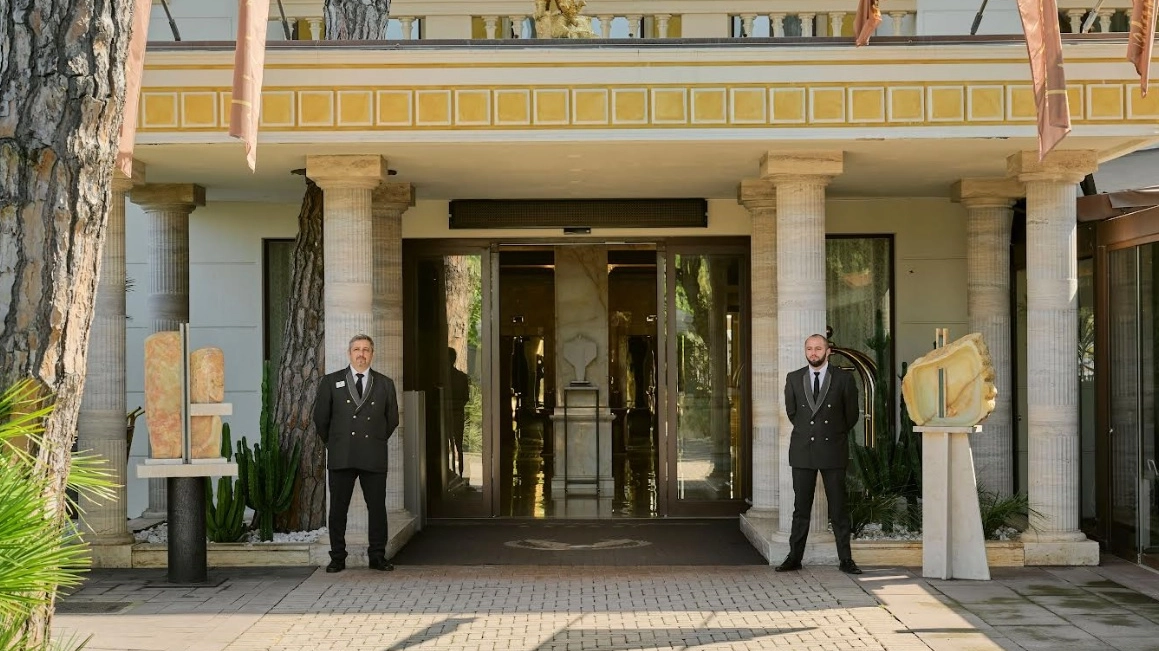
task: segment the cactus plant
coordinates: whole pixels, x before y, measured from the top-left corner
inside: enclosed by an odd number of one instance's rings
[[[227,476],[218,478],[216,496],[213,493],[210,482],[205,482],[206,500],[206,529],[209,540],[213,542],[236,542],[242,539],[247,528],[244,521],[245,503],[243,492],[234,477]],[[230,427],[227,423],[222,426],[221,455],[228,460],[232,460],[232,453],[230,437]]]
[[[273,419],[273,398],[269,387],[270,371],[269,362],[264,365],[262,384],[262,406],[260,418],[260,441],[250,449],[244,436],[237,446],[237,459],[239,470],[239,483],[244,491],[246,505],[254,511],[254,522],[258,523],[261,541],[273,540],[274,517],[291,506],[301,449],[300,443],[295,443],[288,458],[283,452],[279,443],[279,435]]]

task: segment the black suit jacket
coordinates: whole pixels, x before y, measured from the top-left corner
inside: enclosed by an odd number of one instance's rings
[[[848,459],[848,433],[857,423],[859,408],[855,381],[852,375],[830,364],[816,404],[812,399],[812,372],[808,366],[789,373],[786,378],[785,395],[786,413],[793,424],[789,452],[789,462],[791,467],[823,469],[847,467]]]
[[[363,397],[359,401],[353,375],[348,368],[325,375],[320,384],[314,407],[313,417],[317,433],[326,444],[328,455],[328,468],[332,470],[353,469],[386,473],[388,466],[388,440],[399,424],[399,417],[395,384],[389,377],[370,369],[364,379]]]

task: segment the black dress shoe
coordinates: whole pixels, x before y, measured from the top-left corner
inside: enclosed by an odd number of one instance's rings
[[[336,573],[345,570],[345,560],[332,560],[326,567],[325,571],[328,573]]]
[[[861,569],[856,564],[852,559],[840,561],[839,568],[842,572],[853,575],[859,575],[863,573]]]
[[[791,557],[786,557],[786,559],[779,565],[775,567],[775,572],[782,572],[797,571],[803,568],[800,561],[796,560]]]
[[[385,559],[373,559],[369,561],[369,568],[380,571],[393,571],[395,566]]]

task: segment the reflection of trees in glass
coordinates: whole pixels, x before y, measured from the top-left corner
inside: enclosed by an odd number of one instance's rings
[[[712,295],[709,281],[707,260],[700,256],[678,256],[676,258],[676,304],[679,322],[677,326],[680,362],[679,366],[679,387],[684,403],[680,418],[683,439],[693,434],[704,436],[709,434],[707,401],[711,386],[709,371],[709,323]]]
[[[1079,375],[1081,381],[1093,381],[1094,375],[1095,331],[1095,318],[1093,306],[1080,306],[1078,312],[1079,316],[1078,339]]]
[[[481,257],[477,255],[445,256],[447,345],[456,352],[455,367],[469,374],[469,392],[464,409],[465,423],[463,441],[464,450],[473,452],[481,450],[482,430],[482,399],[478,372],[479,366],[473,362],[480,349],[482,302]]]

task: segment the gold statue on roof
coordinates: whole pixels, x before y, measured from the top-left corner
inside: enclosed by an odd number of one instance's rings
[[[590,18],[580,14],[586,3],[585,0],[536,0],[536,7],[534,16],[537,38],[595,38],[592,28]]]

